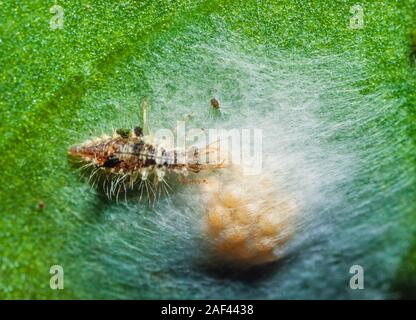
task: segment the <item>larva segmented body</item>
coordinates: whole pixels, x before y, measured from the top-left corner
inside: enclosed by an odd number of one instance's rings
[[[190,172],[196,173],[202,170],[220,168],[221,164],[201,163],[201,155],[209,153],[208,148],[202,151],[194,147],[187,150],[167,150],[151,140],[149,136],[144,136],[141,127],[136,127],[132,130],[128,129],[119,129],[111,136],[104,135],[99,138],[87,141],[79,145],[74,146],[69,149],[69,155],[80,160],[83,164],[82,168],[90,171],[89,181],[95,186],[102,182],[102,186],[108,198],[118,198],[120,192],[134,189],[138,185],[141,197],[144,191],[149,196],[156,197],[163,192],[168,194],[169,185],[166,180],[166,176],[172,173],[186,175]]]

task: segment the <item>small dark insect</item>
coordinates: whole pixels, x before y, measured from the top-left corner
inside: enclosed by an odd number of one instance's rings
[[[211,105],[214,109],[218,109],[220,106],[219,102],[216,98],[212,98],[211,101]]]
[[[40,202],[39,200],[38,207],[41,211],[42,210],[45,208],[45,204],[43,200],[41,200]]]

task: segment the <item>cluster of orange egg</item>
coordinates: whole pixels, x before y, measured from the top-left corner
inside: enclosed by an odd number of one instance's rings
[[[261,264],[276,260],[282,256],[285,244],[292,237],[296,205],[288,196],[275,189],[269,179],[263,176],[245,176],[235,172],[230,176],[209,179],[205,187],[205,193],[207,197],[207,215],[204,221],[205,231],[211,242],[216,253],[221,259],[235,263],[243,263],[249,265]]]

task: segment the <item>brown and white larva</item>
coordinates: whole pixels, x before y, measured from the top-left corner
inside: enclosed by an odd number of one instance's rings
[[[207,163],[201,159],[203,154],[206,154],[208,149],[201,150],[195,147],[191,147],[187,150],[166,149],[148,136],[143,135],[143,130],[139,126],[132,129],[118,129],[110,136],[104,135],[98,138],[86,141],[69,149],[69,155],[80,160],[84,164],[81,168],[86,170],[90,173],[89,180],[94,185],[101,183],[108,198],[114,198],[118,199],[119,193],[137,187],[141,192],[141,196],[145,191],[148,196],[156,196],[162,192],[168,193],[169,185],[166,180],[168,175],[175,174],[186,176],[189,172],[196,173],[209,169],[216,169],[223,166],[219,163]]]
[[[187,176],[189,172],[196,173],[201,171],[215,169],[223,167],[223,162],[209,163],[205,155],[212,152],[212,148],[207,147],[200,149],[193,146],[184,150],[168,149],[159,144],[152,134],[144,134],[149,132],[147,121],[147,99],[145,98],[142,105],[143,117],[143,127],[123,128],[115,130],[110,136],[106,135],[70,147],[69,154],[72,158],[77,158],[82,165],[80,169],[89,172],[89,181],[95,186],[101,183],[103,189],[108,198],[118,198],[121,191],[126,195],[128,190],[139,189],[141,199],[144,192],[150,198],[156,199],[162,192],[168,194],[170,187],[166,178],[172,174]]]

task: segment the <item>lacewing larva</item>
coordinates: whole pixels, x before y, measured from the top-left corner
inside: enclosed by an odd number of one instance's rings
[[[202,156],[210,152],[210,148],[199,148],[193,147],[183,150],[173,149],[167,149],[162,146],[150,135],[146,134],[147,128],[147,104],[144,100],[143,107],[143,127],[121,128],[114,131],[111,135],[104,135],[70,147],[69,152],[70,157],[78,159],[81,164],[80,169],[89,173],[88,181],[94,186],[100,185],[109,199],[114,198],[118,200],[120,192],[128,193],[126,191],[137,189],[140,193],[140,200],[144,193],[150,198],[155,199],[163,193],[169,194],[171,187],[168,183],[166,178],[172,174],[187,176],[189,172],[194,173],[223,167],[222,163],[208,163],[201,160]]]

